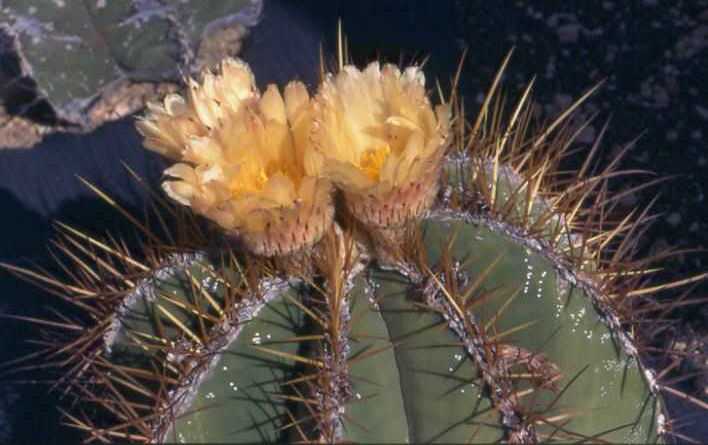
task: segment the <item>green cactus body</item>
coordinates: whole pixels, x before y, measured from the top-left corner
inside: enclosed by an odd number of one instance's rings
[[[346,362],[348,390],[339,392],[341,409],[334,420],[341,440],[357,442],[497,442],[509,434],[510,427],[491,400],[475,358],[478,338],[486,338],[503,356],[509,367],[503,378],[516,393],[528,393],[517,398],[520,419],[536,415],[534,426],[540,442],[594,439],[626,443],[654,442],[657,438],[652,413],[657,402],[646,384],[636,360],[600,318],[589,293],[569,283],[543,255],[499,232],[453,217],[426,220],[422,226],[430,268],[434,270],[451,239],[457,280],[470,306],[469,315],[484,332],[470,335],[435,283],[414,282],[397,272],[375,268],[352,279],[347,297],[348,352]],[[198,362],[188,380],[170,394],[171,409],[155,425],[163,440],[196,443],[279,441],[312,439],[310,418],[318,406],[300,401],[315,398],[313,387],[297,381],[317,369],[301,357],[317,357],[317,344],[327,344],[326,339],[313,339],[320,330],[310,317],[312,288],[301,284],[269,283],[263,298],[245,299],[224,310],[229,321],[210,328],[220,332],[206,349],[217,354],[203,354],[190,336],[182,336],[196,351],[168,357],[164,363],[177,365],[181,360]],[[129,341],[148,337],[124,334],[139,332],[165,339],[178,338],[181,331],[172,316],[191,332],[199,332],[199,311],[187,310],[179,302],[188,302],[191,309],[210,304],[203,294],[207,291],[218,308],[224,303],[223,291],[201,261],[186,268],[173,268],[176,274],[156,282],[156,298],[135,300],[132,309],[121,314],[117,345],[111,357],[120,364],[130,348],[138,356],[144,344]],[[526,367],[530,356],[553,363],[544,369]],[[199,310],[219,316],[213,305]],[[185,270],[195,279],[187,279]]]
[[[282,391],[280,382],[293,377],[298,364],[292,360],[258,350],[252,346],[263,344],[287,354],[297,355],[299,344],[291,340],[302,329],[303,315],[294,305],[288,303],[278,292],[272,302],[258,302],[243,316],[249,319],[236,328],[238,335],[214,361],[207,376],[190,397],[191,401],[183,408],[187,408],[173,425],[169,425],[165,435],[167,442],[185,441],[194,443],[235,442],[267,442],[276,441],[284,434],[278,429],[286,419],[287,400],[277,397]]]

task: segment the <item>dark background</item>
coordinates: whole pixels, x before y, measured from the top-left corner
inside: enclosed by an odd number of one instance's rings
[[[625,198],[622,203],[629,208],[649,202],[657,193],[662,195],[654,210],[663,213],[642,242],[647,253],[665,246],[704,247],[708,245],[706,194],[708,187],[705,169],[708,164],[708,107],[704,83],[708,76],[708,1],[577,1],[573,2],[410,0],[286,1],[267,0],[263,19],[247,40],[241,57],[252,66],[260,87],[272,82],[282,85],[294,77],[305,81],[312,90],[316,84],[320,42],[333,55],[337,20],[341,16],[355,61],[362,63],[378,56],[394,62],[430,57],[425,70],[429,80],[438,77],[445,85],[457,66],[463,47],[470,47],[462,78],[462,90],[472,117],[500,62],[512,46],[516,47],[504,84],[512,99],[535,73],[538,77],[534,94],[543,116],[549,117],[604,77],[606,85],[582,108],[581,113],[602,112],[593,128],[598,131],[604,118],[612,117],[600,156],[609,158],[626,143],[642,134],[622,166],[652,170],[662,175],[678,175],[674,180]],[[51,235],[51,221],[56,219],[99,230],[121,230],[121,221],[75,178],[80,174],[127,206],[139,210],[145,195],[120,165],[121,158],[152,183],[159,179],[163,161],[142,148],[131,118],[104,125],[87,135],[54,134],[32,149],[0,150],[0,262],[49,266],[46,246]],[[59,425],[55,409],[56,397],[41,386],[0,387],[0,426],[7,416],[15,431],[9,440],[14,443],[55,443],[76,441],[76,434]],[[45,314],[50,298],[0,271],[0,313]],[[24,340],[33,336],[35,327],[0,319],[0,361],[22,350]],[[668,262],[660,279],[671,279],[706,270],[706,253],[679,256]],[[708,314],[703,306],[682,312],[683,321],[676,335],[703,333]],[[619,189],[641,183],[645,177],[614,184]],[[691,427],[694,437],[708,438],[704,428]],[[3,404],[13,407],[3,414]],[[695,291],[704,296],[705,286]]]

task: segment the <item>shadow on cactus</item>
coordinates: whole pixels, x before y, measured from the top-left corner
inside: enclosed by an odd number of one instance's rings
[[[61,370],[55,386],[72,402],[62,409],[67,423],[85,433],[86,441],[197,442],[549,442],[645,443],[685,438],[667,411],[666,397],[678,397],[702,411],[707,404],[665,383],[671,368],[661,368],[662,349],[650,345],[651,338],[667,326],[665,315],[677,306],[696,303],[687,297],[666,303],[656,298],[663,291],[695,283],[706,275],[660,285],[651,280],[655,267],[670,251],[648,258],[637,257],[638,241],[651,220],[650,205],[622,216],[616,206],[623,193],[611,193],[611,179],[642,172],[617,170],[622,153],[604,168],[595,161],[599,138],[577,171],[561,167],[585,124],[572,121],[571,114],[592,89],[555,120],[540,127],[534,123],[529,85],[513,108],[505,109],[499,85],[510,55],[504,61],[475,120],[468,122],[456,88],[459,71],[447,96],[438,84],[437,106],[431,105],[421,68],[371,64],[362,70],[347,64],[346,43],[340,38],[339,62],[329,74],[323,64],[322,84],[312,98],[300,82],[259,92],[246,63],[226,59],[216,73],[206,72],[200,82],[190,81],[185,96],[168,95],[162,104],[151,104],[138,125],[147,147],[177,161],[166,173],[163,189],[177,206],[155,191],[152,215],[145,221],[129,214],[101,191],[87,184],[135,225],[144,240],[136,249],[115,238],[94,236],[59,222],[56,245],[64,252],[66,280],[10,265],[4,267],[50,291],[83,314],[42,321],[14,315],[54,333],[39,351],[4,365],[6,375],[33,367],[37,358]]]

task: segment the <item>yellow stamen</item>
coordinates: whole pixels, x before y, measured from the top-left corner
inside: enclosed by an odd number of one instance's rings
[[[382,166],[391,150],[389,144],[385,144],[377,147],[368,149],[361,154],[359,162],[361,170],[373,180],[378,180]]]
[[[239,175],[231,181],[230,186],[232,197],[236,198],[240,196],[244,193],[253,193],[263,190],[268,180],[268,176],[263,169],[260,169],[253,177],[249,177],[249,175]]]

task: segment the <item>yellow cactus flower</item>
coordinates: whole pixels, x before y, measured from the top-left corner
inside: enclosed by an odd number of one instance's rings
[[[144,144],[147,148],[179,161],[164,172],[172,179],[163,183],[164,191],[176,201],[211,219],[236,236],[253,252],[267,256],[287,254],[316,243],[332,223],[331,183],[319,175],[317,162],[313,162],[308,137],[311,127],[311,101],[304,84],[294,81],[286,86],[283,96],[273,84],[261,95],[256,88],[251,70],[245,63],[230,58],[221,64],[219,74],[205,73],[201,85],[190,79],[186,99],[178,95],[168,95],[162,104],[149,104],[146,116],[138,121],[137,126],[145,138]]]
[[[353,66],[345,66],[336,76],[328,75],[322,84],[314,101],[314,120],[312,138],[321,170],[343,191],[349,212],[367,225],[378,227],[394,227],[418,217],[429,208],[437,192],[439,175],[450,126],[450,113],[448,105],[438,105],[434,111],[425,90],[425,78],[419,67],[407,67],[402,73],[396,66],[388,64],[382,67],[375,61],[362,71]]]

